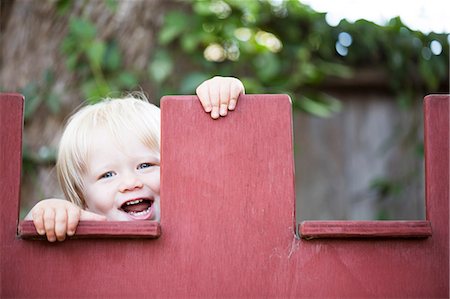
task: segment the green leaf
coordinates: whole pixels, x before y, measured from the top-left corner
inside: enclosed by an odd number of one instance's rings
[[[398,195],[400,194],[402,190],[402,186],[400,182],[398,181],[394,181],[391,179],[382,177],[378,177],[371,181],[369,188],[374,191],[378,193],[378,194],[381,198],[389,196],[393,196]]]
[[[30,118],[34,113],[38,107],[41,102],[41,99],[38,94],[38,86],[34,83],[32,82],[28,84],[22,89],[20,91],[25,98],[24,115],[24,119],[26,120]]]
[[[182,94],[194,94],[197,87],[199,85],[210,77],[208,74],[199,72],[194,72],[189,74],[182,80],[179,92]]]
[[[72,71],[74,71],[76,69],[78,62],[78,55],[75,53],[71,54],[66,58],[66,59],[65,63],[68,69]]]
[[[121,87],[129,88],[133,88],[134,87],[138,84],[138,80],[136,77],[136,76],[129,72],[123,72],[119,74],[118,80],[120,84]]]
[[[25,97],[25,101],[28,98],[36,97],[37,91],[37,84],[33,82],[29,82],[24,88],[20,89],[21,94]]]
[[[159,42],[164,45],[169,43],[179,36],[183,32],[188,28],[189,28],[188,23],[188,17],[184,13],[177,11],[173,11],[165,14],[165,20],[164,25],[160,32],[159,37]]]
[[[253,93],[257,94],[260,93],[264,93],[265,91],[260,81],[255,78],[249,77],[241,77],[240,79],[245,87],[246,93],[250,94]]]
[[[74,50],[75,52],[76,44],[74,38],[73,38],[70,36],[66,36],[63,40],[60,46],[61,51],[66,54],[71,54]]]
[[[110,71],[115,71],[119,69],[121,65],[122,61],[121,60],[121,55],[119,51],[119,49],[116,43],[109,43],[106,48],[105,53],[103,57],[103,62],[102,64],[105,68],[106,69]]]
[[[59,15],[63,15],[67,13],[71,8],[74,2],[70,0],[58,0],[56,3],[56,10]]]
[[[280,64],[278,59],[276,55],[272,53],[268,52],[261,55],[259,55],[255,58],[254,63],[257,69],[257,74],[260,79],[267,82],[268,81],[274,77],[277,76],[280,70]]]
[[[421,59],[419,66],[420,74],[422,78],[425,82],[426,83],[429,90],[436,90],[438,86],[439,82],[439,80],[436,75],[434,71],[432,69],[432,65],[430,61],[422,60]]]
[[[353,74],[352,68],[346,65],[340,64],[341,63],[337,63],[323,62],[322,60],[322,62],[318,64],[319,69],[325,74],[329,76],[336,76],[342,78],[351,78]]]
[[[50,69],[46,69],[44,72],[44,83],[46,87],[47,87],[53,83],[54,81],[54,72]]]
[[[211,2],[209,1],[194,1],[193,5],[193,9],[197,16],[198,15],[202,15],[204,16],[213,15],[213,13],[210,8]]]
[[[96,66],[100,66],[104,56],[106,48],[105,43],[98,41],[96,41],[88,48],[87,53],[89,60]]]
[[[85,82],[84,82],[81,87],[84,96],[89,103],[95,103],[97,102],[108,95],[110,91],[108,86],[105,84],[97,84],[94,80],[90,80]]]
[[[332,113],[333,111],[325,104],[321,102],[313,100],[313,99],[303,96],[299,101],[295,101],[294,104],[299,108],[313,115],[320,117],[329,117]]]
[[[181,42],[182,47],[186,52],[190,53],[197,49],[197,47],[199,43],[199,38],[197,34],[195,33],[191,34],[186,34],[182,37]]]
[[[154,56],[154,57],[153,61],[149,64],[148,71],[150,75],[150,77],[158,83],[161,83],[172,73],[173,69],[173,63],[171,58],[168,54],[167,52],[162,51],[158,51]]]
[[[425,143],[421,142],[420,143],[416,145],[415,149],[415,153],[416,153],[418,157],[423,158],[425,153],[424,144]]]
[[[59,97],[52,93],[50,93],[45,99],[47,106],[53,114],[57,114],[60,110],[60,104]]]
[[[376,219],[379,220],[391,220],[391,217],[389,217],[389,213],[386,210],[382,209],[377,212],[377,214]]]
[[[80,18],[72,18],[69,22],[69,30],[70,34],[72,34],[77,38],[81,40],[91,40],[95,38],[96,34],[96,28],[90,21]]]
[[[118,1],[116,0],[106,0],[106,5],[112,12],[116,12],[117,10],[118,5]]]

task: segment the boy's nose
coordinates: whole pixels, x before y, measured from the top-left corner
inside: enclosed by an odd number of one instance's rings
[[[125,177],[121,184],[119,188],[119,191],[122,192],[132,191],[136,189],[139,189],[143,187],[143,184],[141,180],[135,176],[128,176],[126,177]]]

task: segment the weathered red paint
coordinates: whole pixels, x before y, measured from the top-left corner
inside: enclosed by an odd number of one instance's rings
[[[69,237],[69,239],[87,238],[158,238],[161,234],[161,227],[159,222],[153,221],[131,221],[127,222],[119,221],[81,221],[78,226],[76,233],[73,237]],[[32,221],[20,221],[18,227],[18,236],[23,239],[37,239],[44,240],[47,238],[38,234]]]
[[[291,112],[289,98],[279,95],[247,95],[241,97],[237,110],[216,122],[203,112],[195,97],[167,97],[162,100],[162,236],[157,239],[105,239],[71,240],[55,244],[42,241],[23,240],[16,237],[20,168],[20,143],[22,100],[17,96],[2,96],[0,100],[2,190],[1,221],[1,297],[43,297],[47,298],[74,297],[184,297],[239,297],[243,298],[278,297],[336,297],[449,297],[449,238],[449,96],[433,96],[425,98],[426,169],[427,223],[431,223],[432,235],[425,238],[301,239],[294,237],[294,197]],[[302,175],[314,170],[303,170]]]
[[[323,238],[380,238],[421,238],[430,237],[432,233],[431,221],[423,221],[417,220],[415,221],[305,221],[300,224],[299,230],[301,237],[306,239]]]

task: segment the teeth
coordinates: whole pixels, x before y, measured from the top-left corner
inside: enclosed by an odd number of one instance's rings
[[[130,212],[128,213],[134,216],[141,216],[146,214],[149,213],[151,207],[147,208],[146,210],[139,212]]]
[[[140,199],[136,200],[127,202],[126,203],[127,206],[137,204],[144,201],[142,200],[144,199]]]

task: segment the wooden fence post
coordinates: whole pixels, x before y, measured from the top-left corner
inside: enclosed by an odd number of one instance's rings
[[[306,238],[298,238],[295,234],[294,199],[294,179],[291,107],[289,98],[284,95],[241,95],[237,109],[226,117],[215,121],[203,112],[195,96],[171,96],[162,99],[162,174],[161,179],[162,235],[155,239],[79,239],[51,244],[45,241],[24,240],[16,236],[20,177],[20,160],[23,99],[20,95],[0,95],[0,164],[4,175],[1,181],[2,194],[0,242],[0,297],[55,298],[67,297],[200,298],[220,298],[277,297],[281,298],[414,297],[440,298],[449,296],[449,95],[430,96],[425,99],[426,171],[427,220],[422,222],[338,222],[302,223]],[[300,171],[300,176],[308,175],[309,169]]]

